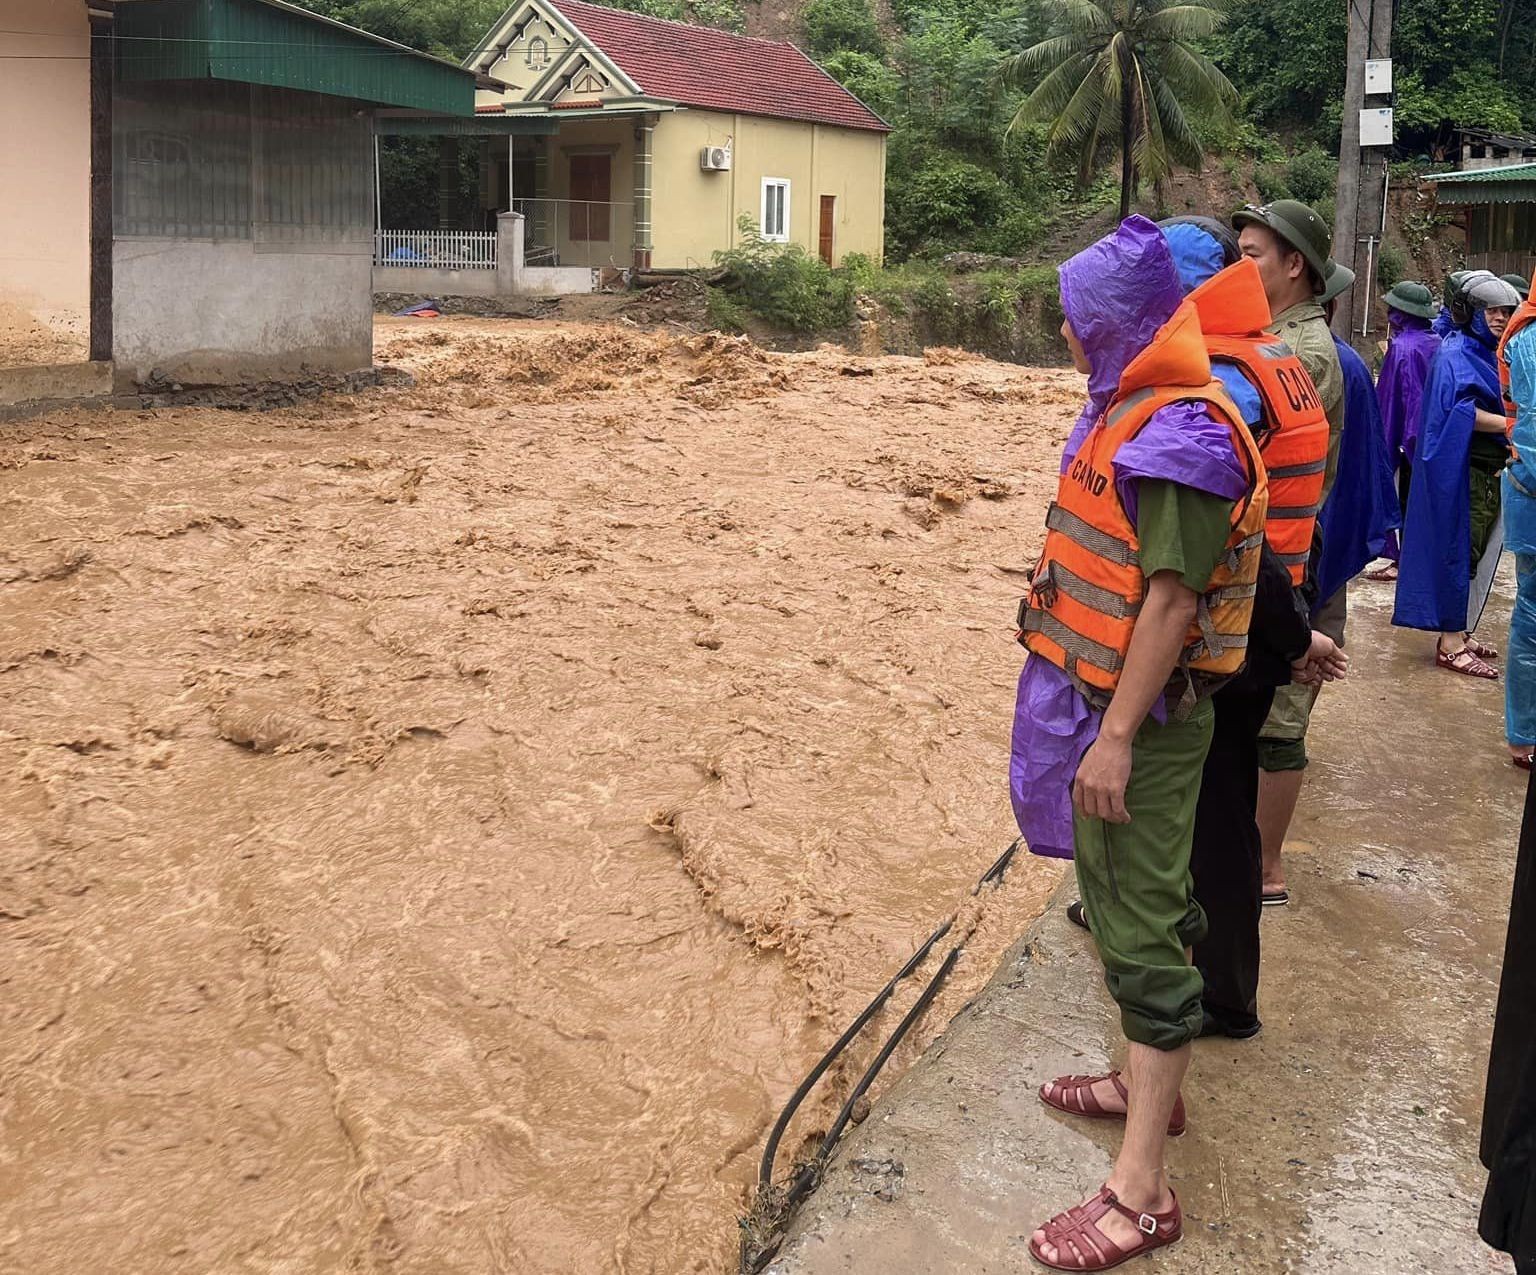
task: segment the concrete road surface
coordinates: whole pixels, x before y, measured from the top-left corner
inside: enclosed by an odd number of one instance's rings
[[[1480,1245],[1474,1226],[1484,1177],[1476,1156],[1484,1078],[1524,785],[1503,751],[1501,686],[1434,669],[1431,636],[1390,627],[1391,586],[1360,581],[1351,587],[1350,682],[1327,689],[1314,722],[1313,763],[1286,862],[1294,903],[1264,915],[1263,1033],[1252,1042],[1199,1041],[1186,1089],[1190,1132],[1171,1146],[1171,1170],[1186,1213],[1184,1242],[1126,1269],[1189,1273],[1288,1271],[1364,1275],[1510,1271],[1509,1261]],[[775,1275],[912,1275],[1033,1270],[1026,1239],[1039,1222],[1096,1188],[1107,1175],[1120,1127],[1056,1115],[1037,1102],[1037,1085],[1059,1073],[1096,1071],[1120,1060],[1117,1027],[1089,939],[1064,919],[1070,876],[1055,904],[1004,961],[992,983],[844,1142],[823,1185],[803,1208],[770,1271]],[[1507,562],[1480,635],[1496,647],[1506,643],[1511,581]]]

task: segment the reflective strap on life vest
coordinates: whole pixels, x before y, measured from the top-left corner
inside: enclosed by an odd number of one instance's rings
[[[1023,617],[1022,629],[1026,632],[1037,632],[1054,643],[1075,660],[1086,662],[1111,674],[1119,672],[1123,665],[1123,657],[1112,648],[1079,633],[1050,613],[1038,608],[1030,608]]]
[[[1060,532],[1092,554],[1122,567],[1138,563],[1138,554],[1127,541],[1098,529],[1054,502],[1048,510],[1046,524],[1048,530]]]
[[[1122,595],[1093,583],[1073,572],[1060,561],[1053,561],[1046,567],[1046,588],[1055,588],[1092,610],[1118,619],[1136,616],[1142,608],[1139,602],[1130,602]]]
[[[1269,506],[1268,517],[1272,520],[1301,519],[1314,519],[1319,511],[1319,504],[1313,504],[1302,506]]]
[[[1207,595],[1215,603],[1241,600],[1256,597],[1257,589],[1257,584],[1245,584],[1220,587]]]
[[[1287,566],[1305,565],[1310,557],[1310,550],[1305,552],[1276,555],[1280,562]]]
[[[1267,467],[1267,472],[1270,479],[1275,479],[1304,476],[1325,472],[1327,463],[1326,456],[1315,461],[1291,465]]]
[[[1261,546],[1264,539],[1264,531],[1259,530],[1227,550],[1225,559],[1228,569],[1235,571],[1241,565],[1242,557],[1248,552]]]

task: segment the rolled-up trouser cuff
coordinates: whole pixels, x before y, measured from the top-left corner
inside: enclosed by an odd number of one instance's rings
[[[1178,1049],[1198,1039],[1203,1023],[1204,1011],[1197,994],[1192,1010],[1176,1022],[1145,1018],[1127,1007],[1121,1006],[1121,1027],[1127,1040],[1166,1052]]]
[[[1261,737],[1258,741],[1257,752],[1260,769],[1269,773],[1305,770],[1308,764],[1305,739],[1277,739]]]
[[[1184,948],[1192,948],[1206,938],[1209,931],[1208,917],[1199,903],[1191,898],[1185,917],[1176,926],[1179,940]]]

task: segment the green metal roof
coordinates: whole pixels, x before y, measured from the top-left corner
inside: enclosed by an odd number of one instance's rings
[[[1450,173],[1427,176],[1424,180],[1437,184],[1437,202],[1452,205],[1479,205],[1495,203],[1513,203],[1536,202],[1536,161],[1487,168],[1462,170]]]
[[[219,79],[327,94],[378,105],[416,109],[444,115],[473,117],[477,76],[455,64],[331,20],[281,0],[133,0],[117,7],[114,25],[117,75],[125,81]]]

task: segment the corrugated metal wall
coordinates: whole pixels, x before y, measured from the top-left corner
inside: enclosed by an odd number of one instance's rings
[[[119,85],[114,114],[114,226],[119,238],[234,239],[278,246],[370,245],[372,232],[372,143],[369,117],[335,98],[248,85],[207,82]]]

